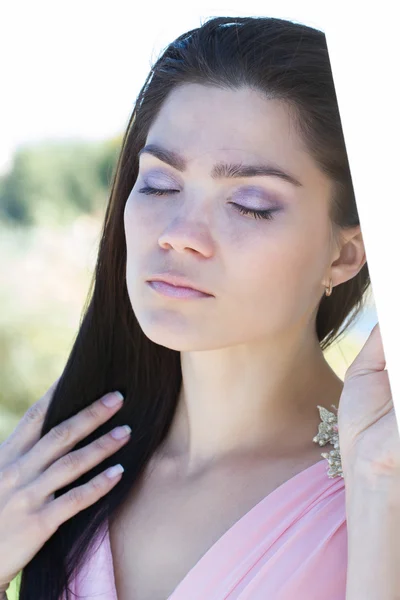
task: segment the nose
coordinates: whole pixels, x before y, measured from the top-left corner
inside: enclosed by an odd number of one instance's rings
[[[198,220],[190,219],[191,220],[179,218],[170,223],[160,236],[158,242],[161,247],[165,249],[173,249],[181,253],[187,251],[199,253],[207,257],[211,256],[213,251],[213,244],[209,229],[205,223]]]

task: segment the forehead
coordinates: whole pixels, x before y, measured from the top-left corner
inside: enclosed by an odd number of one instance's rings
[[[324,177],[309,154],[294,125],[291,114],[283,101],[268,98],[258,91],[247,87],[235,90],[189,83],[182,85],[172,91],[165,100],[149,132],[146,142],[159,144],[184,156],[190,166],[200,162],[212,162],[218,159],[237,161],[247,161],[251,159],[271,161],[291,171],[302,180],[306,172],[311,176]]]

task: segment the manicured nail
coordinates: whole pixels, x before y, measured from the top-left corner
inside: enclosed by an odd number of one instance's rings
[[[118,391],[108,395],[102,399],[102,403],[108,407],[112,407],[115,406],[123,401],[123,395]]]
[[[121,439],[126,436],[131,432],[131,428],[127,425],[123,425],[125,426],[120,426],[115,428],[111,433],[111,436],[116,439]]]
[[[106,475],[108,478],[112,478],[116,476],[124,471],[124,469],[121,464],[118,464],[111,467],[106,471]]]

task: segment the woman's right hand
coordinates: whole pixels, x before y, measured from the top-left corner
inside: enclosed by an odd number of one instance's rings
[[[114,393],[107,394],[70,418],[56,426],[41,438],[39,434],[58,379],[39,400],[29,408],[13,432],[0,446],[0,594],[30,561],[61,524],[102,497],[118,483],[122,476],[121,472],[110,479],[104,471],[83,485],[77,486],[54,500],[54,492],[72,482],[121,448],[130,439],[130,431],[124,431],[126,426],[115,429],[82,448],[69,452],[74,446],[104,423],[121,408],[123,401]],[[102,400],[118,399],[114,406],[106,406]],[[125,435],[115,439],[112,434],[118,430]]]

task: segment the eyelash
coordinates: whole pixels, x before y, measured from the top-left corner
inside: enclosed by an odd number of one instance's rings
[[[274,218],[273,216],[274,210],[270,209],[260,210],[251,209],[242,206],[232,202],[231,203],[240,213],[245,215],[250,214],[255,218],[270,220]],[[150,195],[163,196],[170,193],[176,193],[180,190],[169,190],[159,189],[148,186],[139,190],[139,193]]]

